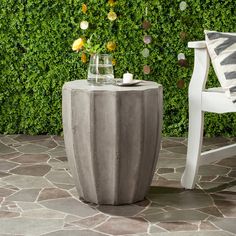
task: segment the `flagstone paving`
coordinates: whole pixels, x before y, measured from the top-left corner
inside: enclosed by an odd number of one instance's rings
[[[44,135],[33,136],[23,135],[0,135],[0,235],[65,236],[110,236],[114,235],[131,236],[226,236],[236,235],[236,158],[228,158],[216,163],[200,167],[197,187],[193,190],[184,190],[180,184],[180,179],[184,169],[186,154],[186,146],[187,140],[183,138],[163,138],[161,151],[155,174],[149,191],[145,200],[131,205],[114,206],[86,203],[79,199],[68,165],[63,137]],[[235,142],[236,139],[218,137],[220,138],[205,138],[203,144],[204,151]]]

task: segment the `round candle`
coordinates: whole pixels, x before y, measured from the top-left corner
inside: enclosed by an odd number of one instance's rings
[[[123,76],[123,83],[131,83],[133,79],[133,74],[132,74],[128,72],[126,73],[124,73]]]

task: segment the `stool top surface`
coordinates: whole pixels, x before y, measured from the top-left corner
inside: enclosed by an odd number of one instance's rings
[[[139,84],[131,86],[125,86],[109,85],[105,85],[99,86],[91,85],[86,81],[88,80],[77,80],[73,81],[67,82],[63,85],[63,90],[85,90],[89,92],[90,91],[109,91],[113,92],[132,91],[140,91],[152,89],[157,89],[162,88],[162,85],[155,82],[149,81],[139,80],[141,81]]]

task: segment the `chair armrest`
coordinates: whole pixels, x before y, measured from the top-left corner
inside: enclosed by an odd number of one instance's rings
[[[189,48],[193,48],[200,49],[208,47],[206,46],[206,42],[204,41],[190,41],[192,42],[188,42],[188,46]]]

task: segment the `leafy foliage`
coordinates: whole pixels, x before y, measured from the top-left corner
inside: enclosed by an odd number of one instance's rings
[[[115,21],[110,21],[106,18],[110,8],[107,0],[91,0],[85,1],[88,9],[85,15],[81,10],[83,1],[79,0],[2,0],[0,7],[0,93],[0,133],[58,134],[62,133],[61,110],[61,90],[64,82],[79,79],[86,79],[87,73],[87,64],[82,63],[79,56],[71,50],[71,45],[75,39],[82,36],[88,39],[94,32],[93,41],[99,44],[115,40],[117,47],[112,54],[116,61],[115,70],[115,76],[120,78],[127,69],[134,74],[136,79],[151,80],[162,84],[164,88],[164,123],[163,134],[171,136],[183,136],[187,134],[188,113],[187,88],[190,80],[193,67],[193,51],[187,48],[187,41],[204,39],[203,29],[236,32],[235,0],[206,0],[186,1],[188,5],[185,11],[180,11],[179,6],[181,0],[169,1],[163,0],[143,1],[139,0],[133,1],[117,0],[114,9],[118,17]],[[205,125],[205,135],[219,135],[236,136],[236,118],[234,114],[218,115],[207,114]],[[188,63],[188,68],[178,66],[177,55],[181,52],[185,53]],[[212,69],[208,86],[215,86],[218,82]],[[143,67],[146,63],[152,67],[151,75],[143,75]],[[146,46],[143,42],[144,34],[152,35],[152,43]],[[80,29],[79,25],[82,20],[88,21],[90,25],[88,29],[84,31]],[[144,20],[151,21],[151,28],[146,31],[140,26]],[[140,52],[146,47],[150,50],[150,56],[145,59]],[[176,84],[181,79],[185,81],[184,89],[179,89]],[[146,7],[148,7],[148,13],[146,17]]]

